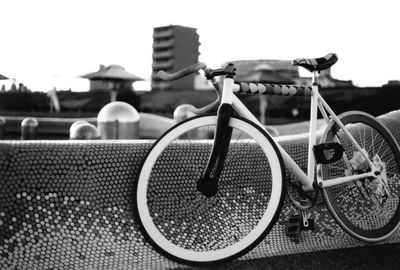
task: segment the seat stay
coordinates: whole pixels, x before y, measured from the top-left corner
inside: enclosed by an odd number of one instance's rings
[[[367,162],[372,171],[378,171],[376,167],[369,157],[368,156],[363,150],[361,146],[359,144],[354,138],[349,131],[343,124],[340,120],[339,118],[333,111],[327,103],[322,97],[323,96],[319,95],[319,101],[323,108],[329,113],[330,117],[343,131],[350,140],[352,144],[360,153]]]

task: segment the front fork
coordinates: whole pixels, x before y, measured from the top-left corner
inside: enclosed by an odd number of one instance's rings
[[[232,129],[229,125],[232,109],[232,105],[227,103],[223,103],[219,108],[218,113],[216,130],[214,136],[214,141],[211,154],[210,154],[205,171],[197,182],[197,190],[203,193],[207,197],[211,197],[215,195],[218,191],[218,182],[225,160],[227,154],[232,133]]]

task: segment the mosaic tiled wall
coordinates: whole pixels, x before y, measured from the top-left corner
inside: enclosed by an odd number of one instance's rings
[[[155,269],[176,268],[181,266],[157,253],[145,240],[139,230],[133,213],[134,209],[133,187],[141,161],[152,144],[148,141],[24,141],[2,141],[0,145],[0,269]],[[285,222],[291,214],[297,212],[287,199],[277,224],[265,240],[252,251],[240,259],[245,259],[337,248],[366,245],[346,234],[331,217],[323,203],[318,203],[313,212],[316,222],[315,231],[303,231],[298,239],[288,238],[285,234]],[[305,153],[307,145],[306,140],[281,141],[282,145],[302,167],[306,167]],[[400,111],[380,118],[400,143]],[[387,242],[400,242],[400,232],[396,232]]]

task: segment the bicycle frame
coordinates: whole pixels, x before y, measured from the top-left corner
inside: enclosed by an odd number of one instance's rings
[[[319,86],[317,82],[317,78],[318,74],[315,71],[313,79],[311,98],[310,121],[308,151],[307,173],[304,173],[303,171],[298,165],[273,137],[271,136],[281,153],[285,166],[291,170],[291,171],[301,183],[304,191],[310,191],[316,188],[324,188],[346,183],[368,177],[376,177],[379,172],[368,156],[363,152],[361,147],[341,122],[339,118],[335,114],[319,93]],[[333,121],[342,128],[345,133],[350,139],[357,150],[361,153],[363,157],[368,163],[371,169],[370,172],[349,176],[342,177],[323,182],[319,176],[314,182],[316,163],[313,152],[313,147],[317,141],[317,113],[319,108],[326,122]],[[257,124],[258,125],[269,134],[265,128],[258,120],[236,96],[233,92],[235,86],[232,78],[225,78],[223,81],[221,104],[230,104],[237,113],[243,117]]]

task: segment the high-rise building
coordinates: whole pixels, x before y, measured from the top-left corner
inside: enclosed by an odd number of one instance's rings
[[[190,89],[194,88],[194,74],[175,81],[164,82],[157,75],[158,70],[164,70],[168,72],[174,72],[198,62],[199,50],[199,36],[197,33],[195,28],[186,27],[177,25],[171,25],[167,26],[159,27],[154,28],[153,39],[153,51],[152,78],[151,86],[153,90],[169,90]]]

